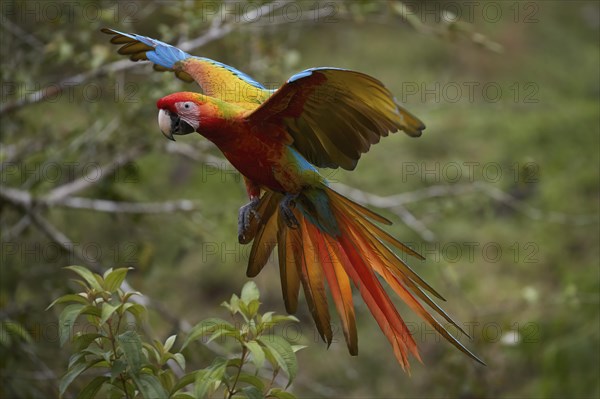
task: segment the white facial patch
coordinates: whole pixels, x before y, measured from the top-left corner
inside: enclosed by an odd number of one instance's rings
[[[175,104],[180,118],[196,130],[199,128],[199,121],[200,113],[198,107],[196,103],[189,101],[184,102],[180,102]]]

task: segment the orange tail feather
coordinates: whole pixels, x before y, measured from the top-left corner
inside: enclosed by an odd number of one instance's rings
[[[350,354],[357,355],[358,349],[355,317],[350,280],[357,288],[382,331],[392,346],[394,354],[403,369],[409,371],[409,353],[421,361],[416,342],[377,277],[381,276],[401,299],[417,314],[435,328],[443,337],[468,356],[483,364],[477,357],[460,343],[422,304],[418,299],[424,302],[444,319],[466,335],[463,329],[426,294],[426,290],[440,299],[445,300],[387,246],[384,242],[418,258],[424,258],[373,223],[372,219],[386,224],[390,221],[324,186],[318,189],[323,196],[313,195],[313,199],[325,199],[326,206],[310,206],[310,196],[301,196],[294,213],[300,224],[300,228],[292,229],[287,226],[277,208],[281,195],[268,192],[262,197],[258,212],[261,216],[259,221],[253,221],[250,234],[254,240],[247,275],[255,275],[262,269],[274,247],[278,246],[279,263],[283,295],[287,311],[292,313],[296,311],[299,288],[301,284],[313,318],[322,339],[330,345],[332,336],[325,284],[327,282],[336,309],[339,314],[344,334]],[[327,232],[317,224],[327,222]],[[325,209],[332,214],[319,214]]]

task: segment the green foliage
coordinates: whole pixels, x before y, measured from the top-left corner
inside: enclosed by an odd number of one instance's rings
[[[73,350],[66,372],[60,380],[59,393],[62,398],[77,378],[87,378],[88,382],[78,394],[77,398],[169,398],[186,399],[222,396],[256,398],[268,397],[284,399],[295,398],[292,394],[274,385],[280,372],[287,376],[287,389],[296,375],[298,366],[295,353],[304,346],[293,345],[284,338],[270,333],[277,324],[298,321],[294,316],[277,316],[273,312],[259,313],[260,293],[254,282],[245,283],[240,296],[232,295],[231,300],[222,304],[229,311],[233,322],[215,318],[203,320],[191,329],[179,351],[173,350],[178,335],[171,335],[163,343],[147,336],[143,329],[147,310],[145,306],[132,300],[139,292],[124,292],[121,287],[129,268],[108,269],[102,276],[80,266],[66,267],[79,276],[76,282],[84,289],[79,293],[62,295],[47,308],[66,303],[59,317],[61,347],[70,342]],[[182,350],[199,342],[206,343],[229,336],[235,343],[225,356],[216,357],[208,367],[185,373],[186,359]],[[25,333],[21,333],[22,339],[30,339]],[[8,328],[3,322],[2,328]]]
[[[414,363],[411,377],[402,375],[367,308],[356,298],[360,356],[349,357],[339,327],[327,352],[321,343],[302,354],[302,378],[296,378],[292,390],[301,397],[600,397],[599,273],[599,93],[598,2],[498,1],[468,2],[408,1],[402,3],[371,0],[291,3],[278,0],[273,22],[266,14],[243,25],[239,14],[256,8],[243,1],[35,1],[4,0],[0,56],[3,89],[2,107],[28,98],[38,90],[66,83],[65,91],[2,114],[0,133],[1,197],[8,188],[25,190],[34,196],[31,207],[73,243],[67,246],[63,237],[49,237],[23,208],[0,199],[0,397],[57,397],[59,382],[67,364],[72,340],[61,351],[55,313],[43,311],[54,298],[71,293],[63,266],[80,262],[62,246],[83,250],[84,259],[103,269],[134,266],[126,280],[152,300],[148,329],[134,330],[144,337],[161,337],[162,344],[182,326],[216,314],[214,298],[228,298],[241,287],[250,247],[236,243],[237,208],[247,200],[241,179],[210,143],[196,135],[181,136],[175,144],[163,138],[156,124],[156,99],[173,92],[199,90],[143,63],[127,63],[99,30],[102,26],[142,34],[174,44],[205,37],[205,44],[188,52],[230,64],[273,88],[306,67],[335,66],[366,72],[380,80],[428,126],[422,137],[414,140],[393,133],[365,154],[354,171],[326,170],[327,178],[380,196],[426,192],[433,186],[453,186],[452,165],[460,165],[464,183],[485,183],[520,196],[515,210],[479,192],[428,198],[405,204],[408,211],[437,236],[428,243],[391,210],[376,208],[394,222],[390,233],[426,252],[427,261],[410,265],[449,300],[443,307],[456,319],[473,327],[473,342],[465,342],[490,365],[478,369],[399,306],[400,312],[413,324],[425,366]],[[191,200],[199,206],[193,212],[157,214],[112,213],[37,202],[57,188],[81,180],[93,183],[67,197],[138,203]],[[206,346],[193,341],[183,353],[187,371],[206,367],[214,361],[213,346],[224,342],[236,350],[236,339],[222,335]],[[265,308],[284,312],[275,261],[256,278]],[[65,396],[95,392],[104,398],[106,373],[93,366],[74,379]],[[302,340],[320,342],[305,303],[297,309]],[[515,171],[533,162],[538,167],[534,183],[515,178]],[[498,262],[490,262],[481,248],[488,243],[498,243],[504,252]],[[117,169],[99,169],[137,148],[143,150]],[[502,178],[497,183],[484,174],[484,166],[502,165]],[[502,87],[502,96],[497,102],[483,96],[485,85]],[[178,336],[173,346],[178,349],[188,335]],[[317,21],[309,7],[322,6]],[[457,83],[462,93],[457,102],[452,97]],[[491,21],[498,6],[503,13],[498,21]],[[494,42],[502,46],[503,54],[496,54]],[[469,242],[477,245],[472,257]],[[247,367],[256,367],[251,355]]]

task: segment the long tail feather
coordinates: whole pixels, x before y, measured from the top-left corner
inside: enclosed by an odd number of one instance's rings
[[[363,235],[367,237],[371,242],[376,244],[380,250],[380,254],[383,259],[388,260],[392,267],[396,268],[400,275],[405,275],[409,278],[441,300],[445,301],[445,299],[432,287],[426,282],[392,251],[381,242],[381,239],[385,239],[388,237],[380,233],[381,229],[378,228],[365,219],[361,219],[353,210],[344,204],[341,205],[342,210],[334,202],[333,206],[334,210],[337,214],[350,214],[356,222],[362,226]]]
[[[321,337],[329,346],[332,340],[332,333],[326,293],[325,291],[323,271],[321,261],[318,256],[308,231],[306,222],[301,218],[300,227],[302,239],[303,258],[298,271],[309,307],[318,330]]]
[[[409,353],[421,361],[416,344],[409,329],[399,314],[390,298],[378,279],[378,274],[410,308],[457,348],[471,358],[483,364],[481,360],[464,346],[421,302],[425,304],[463,335],[469,336],[425,291],[444,301],[444,298],[412,270],[387,244],[422,260],[422,256],[377,226],[374,222],[389,223],[386,219],[325,186],[300,194],[294,213],[301,227],[295,229],[289,228],[277,207],[282,195],[268,192],[262,198],[258,208],[259,218],[251,224],[250,234],[254,239],[247,275],[255,275],[262,269],[273,249],[277,244],[282,288],[286,309],[290,313],[296,312],[300,283],[312,316],[323,340],[329,345],[333,341],[325,285],[326,281],[341,322],[349,352],[355,356],[358,352],[358,342],[351,284],[355,286],[390,344],[401,367],[409,372]]]
[[[404,369],[408,369],[408,352],[410,351],[416,358],[420,360],[416,344],[407,327],[395,308],[373,271],[369,266],[369,260],[360,252],[360,248],[355,240],[350,229],[346,229],[345,234],[340,237],[339,242],[350,262],[344,265],[346,271],[354,281],[355,285],[359,287],[361,295],[376,319],[382,330],[392,345],[397,359]],[[348,224],[348,219],[343,221]]]
[[[412,310],[425,320],[458,349],[476,361],[483,363],[478,357],[471,352],[458,340],[418,302],[406,287],[410,287],[418,297],[431,307],[446,320],[466,336],[470,338],[464,329],[423,292],[420,285],[440,298],[444,299],[400,259],[381,242],[372,230],[365,225],[365,219],[360,219],[357,214],[347,207],[349,200],[346,199],[342,206],[345,212],[336,207],[336,203],[332,203],[336,217],[345,219],[345,224],[351,233],[354,240],[358,245],[361,253],[369,259],[369,263],[378,274],[382,276],[391,287]],[[355,217],[349,218],[345,215],[349,214]]]
[[[277,224],[278,205],[283,195],[269,191],[268,190],[261,198],[255,214],[251,214],[250,226],[245,235],[245,240],[239,243],[247,243],[254,239],[249,259],[248,267],[246,273],[248,277],[254,277],[258,275],[267,262],[277,242],[279,228]]]
[[[333,197],[347,209],[352,213],[358,215],[362,214],[372,219],[390,225],[392,223],[387,219],[364,207],[352,201],[333,190],[328,188],[327,191],[328,195]],[[366,226],[364,227],[374,231],[388,242],[404,252],[421,260],[425,259],[424,257],[377,226],[367,219],[359,217],[357,220]]]
[[[299,238],[294,239],[295,233],[287,228],[282,216],[278,216],[278,253],[282,291],[286,311],[291,314],[295,313],[297,309],[300,281],[298,270],[301,260],[301,248],[299,248]]]
[[[358,355],[358,342],[354,309],[352,297],[352,292],[349,279],[343,268],[342,262],[338,255],[339,250],[335,241],[330,240],[326,234],[322,233],[313,225],[308,224],[307,228],[314,245],[317,249],[330,291],[342,323],[342,328],[350,354],[353,355]]]
[[[381,261],[386,259],[373,247],[368,247],[365,241],[357,239],[362,253],[370,254],[371,265],[375,271],[385,279],[385,280],[407,305],[416,313],[425,320],[441,334],[445,338],[465,354],[477,361],[481,361],[476,356],[467,349],[453,336],[447,331],[445,327],[426,310],[415,298],[400,281],[401,280],[407,284],[417,288],[416,294],[423,293],[414,284],[411,280],[402,275],[397,276],[391,271],[394,270]],[[468,334],[446,313],[430,299],[428,303],[442,315],[445,319],[468,337]],[[352,235],[357,238],[359,233],[354,230]]]

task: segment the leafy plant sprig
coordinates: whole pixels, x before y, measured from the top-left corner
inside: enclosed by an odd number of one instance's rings
[[[197,399],[221,395],[226,398],[238,397],[292,399],[293,395],[286,391],[299,370],[295,353],[304,346],[293,345],[284,337],[272,334],[274,326],[286,322],[297,322],[296,317],[277,315],[272,312],[260,313],[259,290],[253,282],[246,282],[239,297],[234,294],[229,302],[223,302],[223,306],[229,310],[233,323],[219,318],[210,318],[202,321],[192,328],[179,351],[172,351],[178,336],[172,335],[163,342],[149,339],[142,328],[147,310],[145,306],[132,301],[133,295],[142,295],[137,292],[125,292],[120,288],[127,275],[128,268],[109,269],[102,276],[81,266],[71,266],[66,268],[76,273],[79,278],[75,280],[84,290],[78,293],[65,295],[55,300],[48,308],[61,304],[66,304],[59,317],[60,345],[71,342],[73,350],[66,372],[58,385],[61,398],[76,379],[90,378],[78,394],[78,398],[150,398]],[[207,343],[219,339],[228,339],[234,343],[227,355],[216,357],[208,367],[183,374],[174,372],[177,366],[185,372],[186,360],[183,351],[195,342]],[[287,385],[283,387],[276,386],[277,377],[282,371],[287,377]]]

